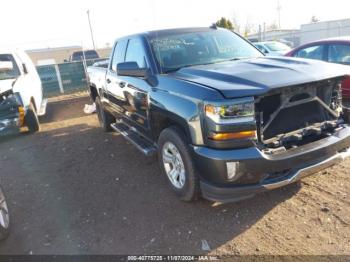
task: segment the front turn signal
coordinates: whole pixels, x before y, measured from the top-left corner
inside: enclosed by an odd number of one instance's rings
[[[253,131],[245,131],[230,133],[213,133],[210,137],[209,135],[209,139],[217,141],[221,141],[237,139],[253,139],[257,137],[256,131],[255,130]]]

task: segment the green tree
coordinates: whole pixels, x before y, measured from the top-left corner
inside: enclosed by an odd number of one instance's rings
[[[234,28],[233,24],[230,20],[223,17],[217,21],[216,24],[219,27],[225,28],[230,30],[234,30]]]

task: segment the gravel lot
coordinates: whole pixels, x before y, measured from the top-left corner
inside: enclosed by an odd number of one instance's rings
[[[221,255],[244,254],[293,254],[350,255],[350,199],[349,160],[301,182],[239,203],[223,205],[217,205],[203,200],[193,204],[182,203],[169,189],[166,180],[161,174],[155,159],[145,157],[116,133],[105,134],[99,129],[96,115],[85,116],[82,112],[84,104],[89,102],[86,96],[64,100],[58,99],[48,105],[47,115],[41,119],[42,131],[33,135],[23,134],[0,140],[0,180],[6,192],[12,217],[12,231],[8,240],[0,244],[0,254],[185,254],[214,254]]]

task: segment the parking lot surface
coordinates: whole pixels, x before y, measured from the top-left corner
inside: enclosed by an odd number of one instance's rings
[[[85,115],[82,111],[85,103],[90,103],[87,96],[52,101],[48,106],[47,115],[41,119],[43,129],[34,135],[24,134],[3,138],[0,142],[0,181],[7,195],[11,216],[12,227],[9,239],[0,244],[0,254],[178,254],[215,254],[219,255],[258,254],[293,254],[350,255],[350,160],[305,179],[299,183],[267,193],[263,193],[252,199],[232,204],[218,205],[202,200],[192,204],[180,202],[168,187],[166,179],[161,173],[155,158],[147,158],[116,133],[103,133],[98,124],[96,115]]]

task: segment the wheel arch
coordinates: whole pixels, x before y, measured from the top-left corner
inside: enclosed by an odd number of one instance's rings
[[[153,137],[153,139],[157,142],[160,135],[163,130],[172,126],[174,126],[178,128],[181,132],[183,132],[187,140],[186,142],[188,143],[192,143],[192,141],[190,129],[185,119],[171,112],[157,110],[157,111],[151,113],[151,122]]]
[[[34,98],[35,97],[31,97],[30,99],[30,103],[32,103],[35,111],[37,114],[37,108],[38,108],[36,104],[36,102]]]
[[[97,96],[99,95],[96,85],[92,83],[90,83],[89,87],[89,91],[90,97],[93,102],[95,101]]]

